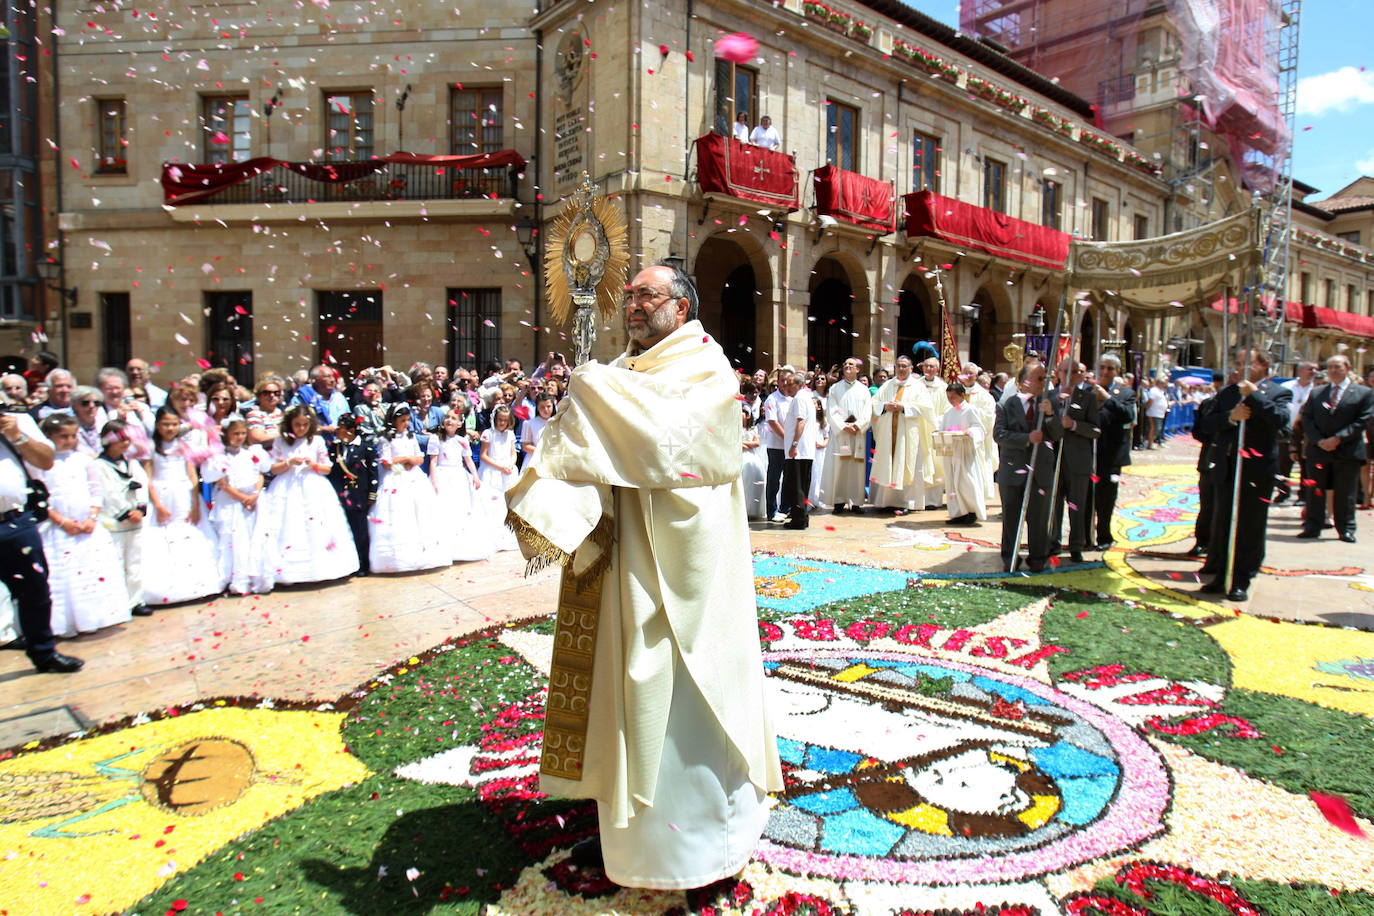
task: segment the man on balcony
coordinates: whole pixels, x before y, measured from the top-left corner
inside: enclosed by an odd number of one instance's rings
[[[779,132],[773,127],[770,116],[765,115],[760,117],[759,123],[752,132],[749,142],[757,146],[771,150],[779,150],[781,146],[781,140]]]

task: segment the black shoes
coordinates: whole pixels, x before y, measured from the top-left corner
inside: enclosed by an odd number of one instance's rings
[[[1046,561],[1043,559],[1029,558],[1025,563],[1025,567],[1029,572],[1036,573],[1040,572],[1044,569]]]
[[[1300,539],[1317,539],[1321,537],[1321,532],[1304,529],[1295,536]]]
[[[153,612],[146,604],[140,604],[132,609],[132,615],[142,617],[152,616]]]
[[[55,652],[49,657],[34,662],[36,670],[41,673],[74,673],[82,669],[84,661],[78,658]]]
[[[950,519],[949,524],[964,526],[975,524],[977,518],[975,513],[970,512],[960,516]]]
[[[1185,553],[1184,556],[1193,558],[1197,558],[1206,556],[1208,551],[1207,546],[1200,544],[1196,544]]]
[[[1238,587],[1234,587],[1226,595],[1227,599],[1231,601],[1243,602],[1248,600],[1248,593],[1246,589]]]
[[[1070,562],[1076,564],[1080,564],[1084,562],[1084,558],[1081,550],[1075,549],[1071,549],[1070,554]]]
[[[599,837],[593,837],[577,843],[572,849],[569,858],[570,862],[580,868],[593,868],[604,869],[604,861],[602,847]]]
[[[1203,585],[1198,591],[1199,594],[1222,594],[1225,590],[1221,581],[1217,579]]]
[[[1097,543],[1094,548],[1096,551],[1105,553],[1114,547],[1114,541],[1108,540]]]
[[[1340,536],[1340,540],[1344,542],[1353,544],[1357,542],[1356,537],[1353,533],[1342,533]]]

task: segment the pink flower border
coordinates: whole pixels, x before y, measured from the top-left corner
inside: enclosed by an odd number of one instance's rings
[[[1107,736],[1116,753],[1122,770],[1117,792],[1104,817],[1041,848],[994,857],[950,858],[913,862],[808,852],[781,845],[764,838],[755,853],[758,859],[787,872],[805,876],[820,876],[838,880],[863,880],[932,885],[976,884],[1026,879],[1075,866],[1092,859],[1129,849],[1164,830],[1163,816],[1169,806],[1170,780],[1160,755],[1129,726],[1095,706],[1033,680],[962,663],[900,652],[834,649],[806,651],[806,658],[845,658],[861,656],[936,665],[997,679],[1029,691],[1077,714]],[[764,661],[781,661],[800,657],[796,651],[763,652]]]

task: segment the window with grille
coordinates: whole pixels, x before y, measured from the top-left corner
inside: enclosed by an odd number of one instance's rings
[[[353,161],[370,159],[374,154],[374,104],[371,89],[359,92],[325,94],[325,143],[326,159],[330,161]]]
[[[1062,216],[1062,183],[1045,179],[1042,186],[1042,225],[1057,230],[1061,230]]]
[[[999,213],[1007,213],[1007,163],[985,157],[983,161],[983,207]]]
[[[1300,275],[1299,301],[1303,304],[1313,304],[1312,295],[1312,273],[1303,271]]]
[[[95,171],[100,174],[127,174],[126,102],[123,98],[96,99],[97,113],[97,161]]]
[[[504,148],[504,136],[503,95],[500,87],[480,88],[463,88],[453,87],[450,96],[450,151],[456,155],[470,155],[493,152]]]
[[[1348,311],[1354,314],[1358,314],[1360,309],[1360,304],[1358,290],[1355,285],[1347,285],[1347,307]]]
[[[243,161],[251,157],[251,104],[247,95],[207,97],[202,99],[203,160],[207,163],[219,164]]]
[[[739,112],[747,114],[751,131],[756,124],[761,113],[758,109],[758,75],[756,70],[716,57],[715,66],[715,116],[716,131],[725,136],[732,136],[733,125]]]
[[[913,131],[913,191],[929,190],[936,193],[940,192],[940,138],[918,131]]]
[[[499,289],[448,288],[447,301],[449,320],[449,367],[470,367],[483,372],[488,362],[501,360],[501,295]]]
[[[1092,240],[1099,241],[1108,240],[1109,207],[1107,201],[1099,198],[1093,198],[1091,202],[1091,217],[1090,224]]]
[[[827,111],[827,129],[826,158],[828,162],[847,170],[857,170],[858,157],[859,109],[830,99],[826,107]]]
[[[251,387],[253,379],[253,332],[252,293],[248,291],[217,291],[205,294],[205,302],[208,315],[207,330],[207,357],[212,366],[226,369],[243,385]]]
[[[121,367],[127,364],[132,355],[131,330],[130,294],[126,292],[105,292],[99,294],[99,301],[101,328],[103,336],[102,347],[102,365]]]
[[[1334,280],[1329,278],[1324,281],[1324,307],[1334,309],[1337,307],[1336,296],[1336,285]]]
[[[1148,216],[1140,214],[1133,216],[1133,223],[1134,239],[1139,240],[1150,238]]]

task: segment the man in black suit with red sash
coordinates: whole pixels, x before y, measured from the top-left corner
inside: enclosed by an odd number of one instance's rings
[[[1326,522],[1326,493],[1332,493],[1335,527],[1340,540],[1350,543],[1356,542],[1356,524],[1355,513],[1360,472],[1367,458],[1365,430],[1374,414],[1374,391],[1357,383],[1351,374],[1349,359],[1343,355],[1334,355],[1327,360],[1327,385],[1313,391],[1304,405],[1301,415],[1303,428],[1306,434],[1305,472],[1313,479],[1313,505],[1307,506],[1301,538],[1319,539]]]

